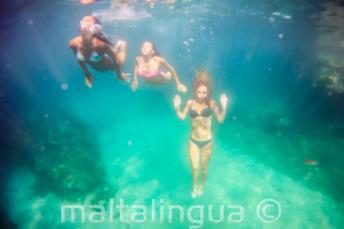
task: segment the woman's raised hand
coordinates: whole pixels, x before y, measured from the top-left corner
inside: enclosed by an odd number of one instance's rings
[[[180,107],[181,103],[181,99],[179,95],[175,95],[173,101],[175,109],[178,109]]]
[[[220,97],[220,102],[223,109],[226,109],[227,108],[228,100],[229,100],[227,96],[224,94],[223,93]]]
[[[183,84],[179,83],[177,86],[178,91],[182,93],[186,93],[187,91],[186,85],[185,87]]]

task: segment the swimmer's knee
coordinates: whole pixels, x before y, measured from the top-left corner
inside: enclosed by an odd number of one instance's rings
[[[207,172],[208,168],[208,161],[202,161],[201,164],[202,168],[202,172],[205,171],[203,172]]]
[[[117,65],[121,68],[125,63],[126,55],[123,53],[118,53],[117,56],[116,61]]]
[[[123,40],[118,40],[116,44],[118,45],[116,46],[122,46],[120,47],[125,48],[127,45],[127,41]]]
[[[206,176],[208,173],[208,168],[206,167],[202,167],[202,171],[201,172],[203,176]]]
[[[164,76],[165,80],[170,80],[172,77],[172,73],[170,71],[166,71],[168,72],[164,73]]]
[[[193,165],[192,168],[193,172],[196,173],[199,171],[199,166]]]

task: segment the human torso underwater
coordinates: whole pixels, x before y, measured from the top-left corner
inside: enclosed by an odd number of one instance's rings
[[[192,128],[191,133],[192,138],[200,140],[208,140],[212,138],[211,128],[212,120],[212,110],[210,104],[209,105],[205,104],[199,104],[193,100],[192,99],[191,104],[189,109],[189,113],[191,120],[191,124]]]
[[[137,60],[138,60],[138,73],[144,78],[152,78],[158,76],[160,73],[160,64],[157,58],[155,57],[149,58],[151,59],[146,60],[141,56],[139,56]]]
[[[114,67],[113,66],[114,62],[111,58],[111,57],[106,54],[102,43],[94,39],[96,39],[95,37],[92,41],[92,47],[86,49],[82,43],[81,38],[80,40],[77,51],[76,56],[79,61],[89,64],[92,67],[97,70],[109,70]]]

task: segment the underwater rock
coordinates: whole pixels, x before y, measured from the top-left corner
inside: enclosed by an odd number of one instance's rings
[[[317,76],[316,83],[321,85],[325,88],[331,91],[336,93],[340,93],[344,92],[344,56],[342,57],[337,54],[333,53],[332,56],[330,54],[326,54],[322,53],[322,54],[318,56],[318,60],[321,65],[319,73]]]
[[[319,70],[314,80],[319,85],[325,90],[327,90],[329,95],[336,94],[342,94],[344,91],[344,49],[342,46],[344,34],[344,9],[334,4],[324,4],[324,10],[320,14],[318,20],[318,34],[317,39],[314,45],[314,49],[316,53]]]
[[[4,211],[0,210],[0,222],[1,228],[8,229],[16,229],[19,227],[9,219],[7,215]]]
[[[29,169],[36,178],[36,182],[32,187],[37,195],[42,195],[52,193],[66,200],[81,200],[86,197],[88,193],[96,193],[97,199],[105,199],[114,195],[113,188],[108,185],[106,178],[106,173],[98,147],[97,138],[91,128],[67,115],[63,114],[50,115],[48,120],[40,115],[33,116],[25,125],[25,128],[22,128],[17,131],[17,142],[22,145],[17,147],[18,150],[17,161],[20,165]]]

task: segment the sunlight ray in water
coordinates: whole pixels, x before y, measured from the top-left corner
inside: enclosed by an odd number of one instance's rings
[[[1,195],[0,224],[10,228],[150,228],[341,228],[344,222],[344,175],[343,170],[344,150],[344,7],[337,1],[312,2],[304,0],[243,1],[239,0],[158,0],[40,1],[6,1],[1,9],[0,34],[6,42],[0,43],[0,109],[0,143],[2,155],[0,170],[3,191]]]

